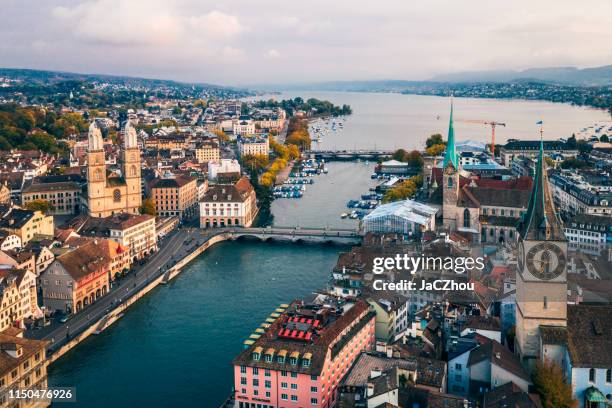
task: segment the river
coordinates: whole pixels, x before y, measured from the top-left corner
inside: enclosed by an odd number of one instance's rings
[[[241,349],[242,343],[278,305],[306,295],[324,286],[342,247],[262,243],[240,241],[221,243],[211,248],[192,263],[171,283],[155,290],[128,310],[124,317],[99,336],[92,336],[49,368],[49,386],[76,386],[77,407],[161,407],[218,406],[229,393],[233,383],[231,360]],[[429,133],[447,131],[448,99],[387,94],[302,93],[303,97],[317,97],[351,105],[355,113],[347,119],[343,130],[324,139],[322,147],[366,148],[376,146],[383,148],[417,148]],[[338,217],[345,209],[346,200],[358,198],[374,184],[369,177],[373,169],[373,163],[328,162],[329,173],[314,177],[316,183],[308,186],[303,199],[278,199],[272,205],[275,225],[355,227],[358,222]],[[602,118],[601,112],[545,102],[470,100],[456,99],[456,117],[505,120],[512,124],[505,136],[531,136],[535,130],[535,121],[542,116],[551,132],[563,136]],[[486,129],[472,129],[467,124],[458,126],[457,137],[461,140],[471,129],[470,138],[487,137]]]

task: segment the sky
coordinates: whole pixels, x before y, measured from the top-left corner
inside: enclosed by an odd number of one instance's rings
[[[392,79],[421,80],[440,74],[467,71],[562,66],[588,67],[612,64],[612,0],[425,0],[310,0],[306,1],[248,0],[0,0],[0,66],[123,75],[234,85],[311,82],[315,81]]]

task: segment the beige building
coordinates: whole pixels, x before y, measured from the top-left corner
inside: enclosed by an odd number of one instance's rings
[[[54,225],[53,216],[45,214],[39,211],[31,211],[14,207],[0,217],[0,229],[9,234],[15,235],[21,239],[21,244],[25,245],[37,235],[54,236]]]
[[[210,187],[203,200],[199,203],[200,207],[200,228],[206,228],[212,227],[239,226],[250,227],[258,211],[255,192],[253,187],[246,177],[243,177],[234,184],[221,184]]]
[[[11,390],[18,390],[47,389],[47,370],[48,362],[46,358],[46,349],[47,341],[40,340],[24,339],[22,330],[10,328],[0,333],[0,385],[0,407],[40,408],[49,406],[51,402],[36,400],[11,400],[9,394]]]
[[[103,141],[101,132],[94,120],[89,129],[89,142],[87,154],[87,191],[85,197],[85,213],[95,217],[105,217],[118,213],[125,212],[137,214],[142,204],[141,183],[141,172],[140,151],[138,147],[136,131],[128,120],[124,132],[124,145],[121,153],[122,167],[122,177],[108,177],[105,164],[105,154],[103,148]]]
[[[0,204],[10,204],[11,200],[11,189],[9,188],[7,182],[0,184]]]
[[[238,146],[239,156],[242,157],[246,155],[262,155],[269,156],[269,141],[268,137],[241,137],[238,142]]]
[[[82,189],[78,183],[69,181],[64,182],[46,183],[37,183],[33,181],[24,187],[22,191],[22,204],[24,205],[32,201],[39,200],[43,200],[49,202],[53,207],[49,214],[58,215],[65,215],[78,213],[80,204],[80,197]]]
[[[197,207],[197,203],[198,191],[196,178],[180,175],[173,178],[164,178],[155,180],[151,187],[151,194],[156,206],[156,211],[159,216],[163,217],[178,216],[182,219],[189,218],[195,215]]]
[[[195,151],[195,156],[198,163],[205,163],[213,161],[220,161],[220,149],[218,143],[214,141],[210,140],[209,141],[205,141],[196,146]]]

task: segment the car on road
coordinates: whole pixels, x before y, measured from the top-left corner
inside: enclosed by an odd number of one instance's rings
[[[71,315],[65,314],[67,315],[62,316],[59,321],[61,322],[59,323],[65,323],[69,320],[70,316]]]

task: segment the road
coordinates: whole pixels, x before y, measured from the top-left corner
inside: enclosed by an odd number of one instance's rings
[[[26,332],[26,336],[30,338],[43,339],[51,341],[49,349],[53,351],[100,319],[108,312],[139,291],[154,279],[163,274],[165,270],[194,250],[201,243],[207,239],[207,233],[193,228],[178,229],[159,243],[159,251],[152,255],[143,266],[135,265],[132,270],[127,276],[115,281],[109,293],[70,318],[67,322],[61,323],[53,318],[51,324],[39,330],[31,330]],[[192,240],[187,244],[183,243],[187,240]]]

